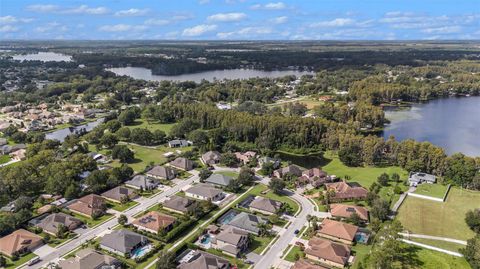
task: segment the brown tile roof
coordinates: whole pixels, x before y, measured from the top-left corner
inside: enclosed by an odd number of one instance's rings
[[[328,219],[324,219],[320,225],[319,228],[318,233],[321,234],[332,236],[338,238],[349,241],[353,241],[358,230],[357,226],[341,222]]]
[[[132,190],[132,189],[120,186],[119,186],[105,192],[101,194],[101,196],[117,201],[121,201],[123,197],[127,197],[130,199],[132,199],[137,196],[134,190]]]
[[[131,224],[139,226],[149,229],[149,230],[158,231],[165,228],[172,224],[176,221],[176,218],[171,216],[154,211],[152,211],[134,220]]]
[[[303,259],[296,261],[295,264],[289,269],[327,269],[327,268],[322,266],[313,264]]]
[[[311,238],[308,243],[308,248],[306,248],[305,253],[309,255],[344,265],[346,264],[349,258],[351,250],[347,245],[342,244],[323,239],[316,237]]]
[[[8,256],[12,256],[15,253],[34,246],[38,246],[43,244],[43,240],[42,237],[23,229],[19,229],[8,235],[4,237],[0,238],[0,252]]]
[[[336,195],[332,198],[334,199],[336,198],[341,199],[353,199],[357,198],[362,199],[366,198],[368,191],[364,188],[351,183],[347,183],[346,181],[339,181],[341,182],[329,183],[325,184],[327,190],[334,190]]]
[[[259,196],[255,198],[255,200],[250,203],[250,207],[255,209],[264,211],[272,213],[276,213],[282,206],[281,202]]]
[[[67,207],[71,210],[74,211],[79,212],[86,215],[92,216],[94,212],[103,213],[104,213],[105,207],[105,200],[101,196],[93,194],[90,194],[79,199]]]
[[[332,216],[336,217],[347,218],[351,217],[352,214],[355,213],[363,220],[368,221],[368,211],[366,208],[359,206],[343,204],[330,204],[330,209]]]

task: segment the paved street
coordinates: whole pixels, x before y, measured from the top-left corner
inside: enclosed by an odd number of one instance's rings
[[[42,261],[32,266],[23,266],[23,268],[32,268],[34,269],[41,268],[52,262],[58,261],[63,256],[80,246],[87,241],[94,238],[107,231],[118,224],[116,217],[92,229],[87,229],[87,231],[79,236],[51,252],[45,253],[41,252],[39,256]],[[161,193],[149,198],[142,198],[137,201],[140,203],[136,206],[122,213],[128,217],[131,217],[139,213],[156,204],[165,200],[196,180],[198,180],[198,171],[190,171],[193,175],[193,176],[168,189]]]

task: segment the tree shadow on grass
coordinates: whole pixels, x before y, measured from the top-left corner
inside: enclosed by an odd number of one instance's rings
[[[424,263],[424,262],[419,259],[418,253],[421,249],[422,248],[413,245],[405,244],[404,245],[404,252],[398,254],[401,255],[400,260],[402,264],[403,265],[407,266],[404,268],[421,268]]]

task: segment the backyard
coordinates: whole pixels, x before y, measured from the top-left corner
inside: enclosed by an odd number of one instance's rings
[[[471,202],[480,200],[480,192],[470,191],[452,187],[445,202],[438,202],[412,197],[408,197],[400,208],[399,213],[397,217],[406,229],[414,233],[446,237],[463,240],[471,239],[475,233],[465,224],[465,215],[467,211],[478,207],[478,203]]]
[[[448,187],[440,184],[422,184],[417,187],[417,188],[414,193],[418,194],[432,197],[437,198],[443,198],[446,192],[447,188]]]
[[[115,210],[119,212],[122,212],[134,206],[138,205],[138,203],[134,201],[129,201],[126,203],[117,203],[109,201],[107,203],[107,207],[111,209]]]

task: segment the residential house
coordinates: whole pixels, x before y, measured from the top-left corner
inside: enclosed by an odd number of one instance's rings
[[[150,177],[157,179],[163,179],[170,180],[175,178],[176,176],[176,171],[170,167],[164,166],[157,166],[159,165],[155,166],[148,171],[146,173],[147,176]]]
[[[367,209],[365,207],[352,205],[342,204],[331,204],[330,207],[330,211],[332,216],[338,218],[350,218],[354,213],[357,214],[360,219],[365,222],[368,222],[369,218],[369,213]]]
[[[176,223],[176,218],[165,214],[160,213],[156,211],[152,211],[136,219],[132,223],[137,229],[146,231],[152,233],[157,234],[163,231],[167,232],[173,228],[175,221]]]
[[[225,195],[222,190],[218,189],[211,185],[207,184],[197,184],[185,190],[185,195],[192,198],[209,201],[217,201],[222,200],[225,196]]]
[[[277,213],[282,207],[283,203],[281,202],[259,196],[257,196],[250,204],[249,206],[250,210],[258,212],[267,215],[277,214]]]
[[[343,244],[337,243],[317,237],[314,237],[308,241],[308,246],[305,250],[306,258],[319,262],[326,265],[340,268],[344,268],[347,264],[351,253],[351,248],[348,246]]]
[[[82,221],[72,216],[68,215],[64,213],[52,213],[44,218],[34,222],[34,226],[41,228],[44,232],[52,235],[56,236],[59,228],[61,226],[65,227],[68,231],[72,231],[83,225]]]
[[[108,200],[119,203],[133,199],[134,199],[139,196],[138,195],[135,191],[129,188],[120,186],[118,186],[101,194],[101,196],[107,199]]]
[[[26,149],[26,145],[24,144],[17,144],[15,145],[6,145],[0,146],[0,153],[1,155],[5,155],[16,151],[22,149]]]
[[[256,152],[251,151],[247,151],[243,153],[239,152],[236,152],[234,153],[236,157],[240,162],[244,164],[244,165],[249,163],[252,159],[256,157]]]
[[[358,199],[359,200],[367,198],[368,191],[357,183],[351,182],[346,182],[344,179],[343,181],[332,183],[325,183],[326,190],[335,194],[330,199],[333,201],[342,201]]]
[[[201,158],[202,162],[206,165],[211,165],[219,163],[221,158],[221,154],[217,151],[209,151],[203,154],[202,154]]]
[[[179,157],[169,163],[172,166],[181,170],[183,170],[188,171],[193,169],[194,167],[194,162],[188,159],[181,157]]]
[[[25,160],[26,158],[26,150],[24,149],[19,149],[15,151],[14,151],[9,154],[12,160],[19,161]]]
[[[15,255],[19,255],[21,254],[30,252],[44,244],[43,239],[41,236],[35,234],[28,231],[24,229],[19,229],[8,235],[0,238],[0,253],[6,256],[11,257]]]
[[[17,208],[16,207],[17,201],[25,199],[29,200],[31,203],[33,200],[33,199],[29,197],[23,196],[21,196],[19,197],[13,201],[11,201],[6,205],[0,208],[0,212],[6,212],[11,213],[16,212]]]
[[[226,175],[220,174],[213,174],[209,176],[205,181],[207,183],[221,187],[227,187],[233,179],[232,177]]]
[[[317,187],[321,186],[326,183],[332,181],[332,178],[325,172],[318,168],[314,168],[303,171],[301,176],[297,180],[297,185],[303,185],[310,184],[315,187]]]
[[[230,226],[250,233],[257,235],[259,234],[260,230],[258,226],[261,224],[264,224],[268,222],[264,219],[258,216],[244,212],[241,212],[233,218],[230,222],[221,228],[226,229]]]
[[[121,230],[115,230],[110,233],[103,236],[100,243],[100,248],[124,257],[128,254],[129,256],[133,256],[134,251],[139,248],[144,246],[150,243],[147,237],[134,232],[127,230],[123,229]]]
[[[359,227],[357,226],[342,222],[332,220],[328,219],[324,219],[320,225],[318,230],[317,235],[322,237],[328,239],[350,245],[355,240],[355,236],[358,231]]]
[[[93,218],[95,216],[99,216],[104,214],[106,210],[106,204],[104,198],[98,195],[94,194],[89,194],[75,201],[71,204],[66,207],[71,211],[88,217]]]
[[[276,159],[266,156],[259,158],[258,161],[260,167],[267,163],[272,163],[274,169],[278,169],[279,168],[281,164],[280,160]]]
[[[157,179],[145,176],[146,175],[135,175],[133,178],[125,182],[125,186],[140,190],[152,190],[158,187],[159,183]]]
[[[410,186],[417,186],[418,184],[427,183],[432,184],[436,182],[436,176],[430,174],[418,172],[410,172],[409,176],[408,181],[410,184]]]
[[[299,177],[302,175],[302,169],[299,167],[295,165],[289,165],[289,166],[282,168],[280,168],[274,171],[273,174],[274,177],[281,178],[287,174],[290,174]]]
[[[225,254],[236,257],[238,257],[240,254],[248,249],[249,241],[248,232],[232,227],[227,228],[211,239],[212,247],[221,251]]]
[[[61,269],[118,269],[122,268],[121,265],[121,261],[118,260],[112,257],[87,248],[88,249],[82,249],[76,252],[75,256],[65,259],[59,260],[58,264]]]
[[[180,140],[176,139],[178,140],[172,140],[168,142],[169,147],[171,148],[186,147],[190,145],[189,141],[185,140]]]
[[[186,214],[193,205],[195,202],[194,200],[183,197],[176,195],[174,195],[170,197],[170,199],[163,202],[163,208],[170,211],[181,214]]]
[[[188,260],[184,263],[180,264],[176,269],[229,269],[231,268],[230,264],[228,260],[212,254],[199,250],[195,250],[188,256]]]
[[[328,268],[318,265],[312,263],[304,259],[301,259],[297,261],[289,268],[292,269],[328,269]]]

